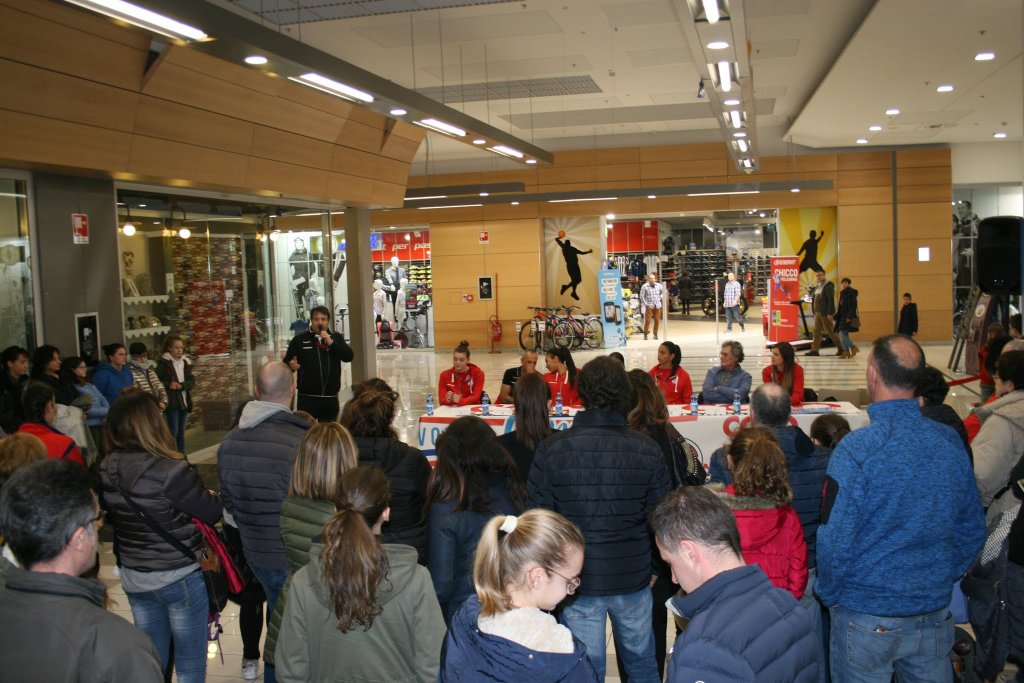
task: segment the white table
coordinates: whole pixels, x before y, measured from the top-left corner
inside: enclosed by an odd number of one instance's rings
[[[741,415],[733,415],[731,406],[700,405],[698,416],[689,415],[689,406],[671,405],[669,409],[671,425],[695,448],[706,467],[712,453],[727,442],[738,430],[749,425],[749,405],[741,406]],[[514,430],[514,411],[511,405],[492,405],[488,416],[483,416],[481,405],[455,407],[437,407],[433,416],[424,415],[419,418],[417,428],[417,447],[425,453],[432,462],[435,458],[437,438],[456,418],[467,415],[477,415],[486,421],[498,436]],[[791,423],[801,427],[805,432],[809,432],[811,424],[820,414],[833,413],[842,415],[850,424],[852,430],[868,424],[868,414],[847,402],[803,403],[793,409]],[[570,428],[576,413],[583,409],[565,408],[566,416],[551,418],[552,428],[561,430]]]

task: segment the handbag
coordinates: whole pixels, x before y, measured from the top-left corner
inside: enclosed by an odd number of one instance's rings
[[[669,434],[669,438],[671,450],[672,470],[672,478],[676,486],[703,486],[707,481],[708,475],[694,448],[680,435],[672,428],[666,425],[666,430]]]
[[[859,317],[855,316],[854,317],[848,318],[846,324],[850,331],[858,331],[861,325]]]

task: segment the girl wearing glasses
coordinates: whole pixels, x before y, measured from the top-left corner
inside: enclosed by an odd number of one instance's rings
[[[478,680],[539,683],[559,681],[592,683],[597,680],[583,643],[548,613],[579,587],[584,555],[584,538],[575,525],[559,514],[544,509],[531,509],[520,516],[502,515],[492,518],[483,531],[477,548],[473,570],[476,595],[470,597],[454,617],[448,631],[438,683]]]

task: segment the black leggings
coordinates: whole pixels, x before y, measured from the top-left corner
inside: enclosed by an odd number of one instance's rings
[[[261,586],[253,579],[242,593],[231,597],[240,605],[239,618],[239,627],[243,645],[243,658],[253,660],[260,658],[260,639],[263,629],[265,596]]]

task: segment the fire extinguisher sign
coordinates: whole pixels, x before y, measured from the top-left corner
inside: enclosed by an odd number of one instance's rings
[[[88,218],[87,214],[73,213],[71,218],[73,233],[73,244],[89,244],[89,231]]]

